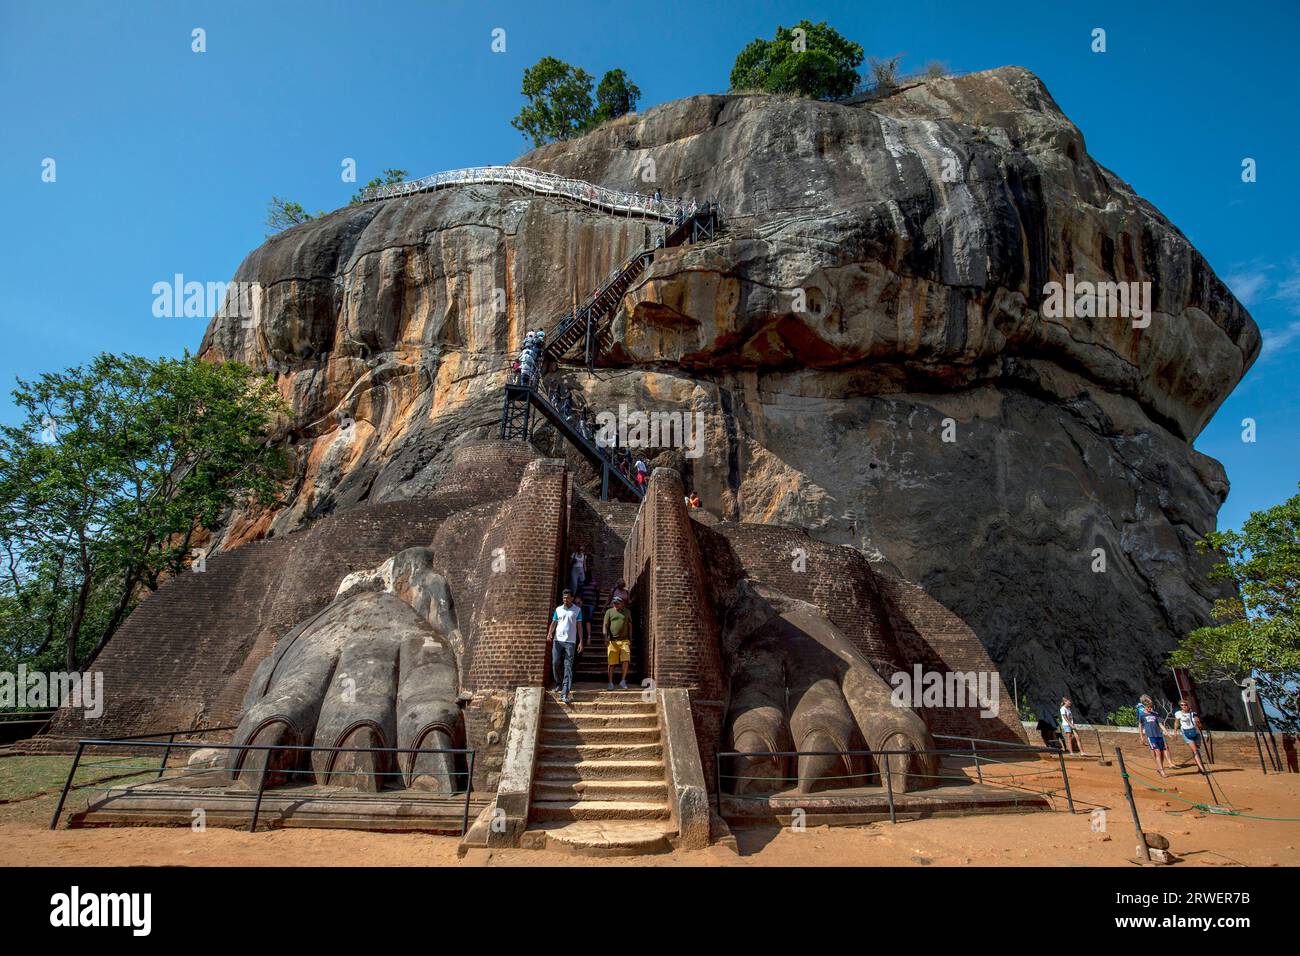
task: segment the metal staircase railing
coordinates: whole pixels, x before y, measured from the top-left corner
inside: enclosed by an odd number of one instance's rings
[[[605,346],[611,320],[627,290],[653,260],[655,249],[645,249],[635,255],[608,277],[605,283],[594,292],[591,300],[574,312],[567,312],[558,318],[548,332],[544,351],[546,358],[559,362],[581,342],[586,341],[586,354],[589,365],[593,361],[597,352]],[[672,247],[714,236],[718,219],[717,206],[711,203],[699,208],[694,203],[664,236],[663,248]]]
[[[608,448],[598,443],[594,436],[588,436],[575,420],[567,416],[544,395],[538,386],[513,377],[505,387],[506,394],[501,423],[500,436],[502,440],[529,440],[533,426],[532,412],[534,408],[591,462],[601,472],[601,500],[608,500],[611,477],[616,479],[640,501],[645,491],[636,482],[628,460],[615,449]]]
[[[693,212],[694,203],[686,200],[657,198],[638,193],[626,192],[525,167],[507,166],[480,166],[441,172],[417,180],[368,188],[362,191],[362,202],[378,201],[454,186],[481,184],[500,184],[516,186],[539,194],[560,196],[581,203],[613,212],[679,222]]]

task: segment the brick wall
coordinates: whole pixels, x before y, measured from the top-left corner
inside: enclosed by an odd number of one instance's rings
[[[500,509],[486,530],[477,559],[482,594],[473,616],[474,641],[467,651],[465,666],[466,682],[470,690],[511,690],[520,685],[542,685],[546,666],[545,639],[549,619],[560,589],[562,547],[565,541],[568,506],[568,479],[562,459],[538,459],[527,466],[517,494]]]
[[[719,629],[707,583],[708,578],[693,524],[684,503],[684,488],[679,474],[672,469],[656,468],[652,473],[647,492],[628,537],[624,573],[632,593],[639,632],[647,636],[646,671],[659,687],[687,687],[703,766],[710,786],[716,786],[714,757],[719,747],[725,708],[725,686],[719,640]]]

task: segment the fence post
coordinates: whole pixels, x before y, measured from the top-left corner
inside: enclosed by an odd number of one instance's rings
[[[1115,749],[1121,774],[1125,785],[1127,799],[1133,819],[1138,840],[1138,846],[1143,859],[1147,862],[1151,862],[1149,852],[1139,819],[1128,775],[1126,771],[1124,757],[1121,749],[1118,745]]]
[[[1265,776],[1268,772],[1266,768],[1262,749],[1260,743],[1259,734],[1258,730],[1252,728],[1257,754],[1260,762],[1261,770]]]
[[[473,776],[475,760],[475,751],[471,749],[469,753],[465,800],[462,825],[462,837],[466,835],[468,831],[468,827],[470,803],[470,799],[473,783]]]
[[[177,733],[173,732],[169,736],[168,745],[164,750],[157,776],[157,780],[163,777],[175,737]]]
[[[1058,758],[1063,778],[1064,786],[1066,792],[1068,809],[1072,815],[1075,811],[1068,779],[1068,772],[1065,765],[1063,749],[1058,749]]]
[[[891,824],[896,824],[897,820],[892,788],[892,769],[889,760],[889,755],[885,755],[884,760],[884,764],[886,779],[886,795],[888,804],[890,820]]]
[[[273,756],[273,750],[268,749],[263,767],[260,774],[257,794],[250,824],[249,832],[256,832],[266,780]]]
[[[982,771],[979,761],[979,757],[976,749],[975,742],[972,738],[970,742],[972,755],[974,759],[977,772],[977,776],[979,784],[983,784]]]
[[[716,783],[715,796],[715,806],[718,817],[722,819],[722,785],[721,762],[721,752],[715,752],[715,779]]]
[[[57,824],[83,752],[84,742],[79,741],[73,762],[50,823],[50,830],[57,829]]]

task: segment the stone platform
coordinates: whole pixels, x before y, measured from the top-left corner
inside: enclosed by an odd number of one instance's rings
[[[335,786],[304,785],[273,788],[264,792],[257,823],[259,830],[287,827],[313,827],[394,832],[422,832],[461,835],[465,809],[465,794],[448,795],[399,789],[368,793]],[[69,827],[157,825],[168,826],[191,826],[196,808],[205,811],[205,826],[248,828],[257,796],[254,790],[220,784],[213,773],[210,779],[190,778],[183,784],[167,779],[94,791],[89,802],[81,807],[71,801],[64,814]],[[470,822],[490,803],[488,794],[470,794],[469,817]]]
[[[804,810],[804,823],[809,826],[848,826],[890,820],[889,803],[883,787],[860,787],[806,794],[790,791],[755,797],[722,796],[721,815],[730,826],[781,824],[788,825],[794,821],[794,810]],[[910,793],[893,795],[896,819],[903,820],[999,813],[1027,813],[1054,809],[1050,799],[1039,793],[971,782],[967,784],[947,785]]]

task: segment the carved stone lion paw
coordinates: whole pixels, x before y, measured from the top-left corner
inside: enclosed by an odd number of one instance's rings
[[[280,639],[273,653],[257,668],[245,698],[242,716],[232,742],[236,744],[305,745],[339,749],[317,750],[227,751],[226,770],[231,780],[255,786],[264,767],[267,771],[266,785],[318,783],[375,791],[405,786],[450,793],[464,788],[465,778],[456,754],[348,753],[344,748],[379,747],[453,749],[465,739],[458,699],[457,651],[460,643],[445,579],[431,570],[429,550],[415,547],[402,552],[373,571],[348,576],[333,602]]]
[[[759,794],[796,788],[800,793],[889,782],[897,793],[933,784],[938,761],[934,755],[917,752],[936,747],[922,719],[911,709],[893,706],[890,686],[840,630],[814,606],[748,582],[744,599],[734,612],[727,643],[731,648],[731,695],[728,721],[730,750],[751,755],[732,759],[732,789],[738,794]],[[889,756],[846,757],[845,751],[909,751]],[[789,751],[809,752],[795,758],[777,755]]]

